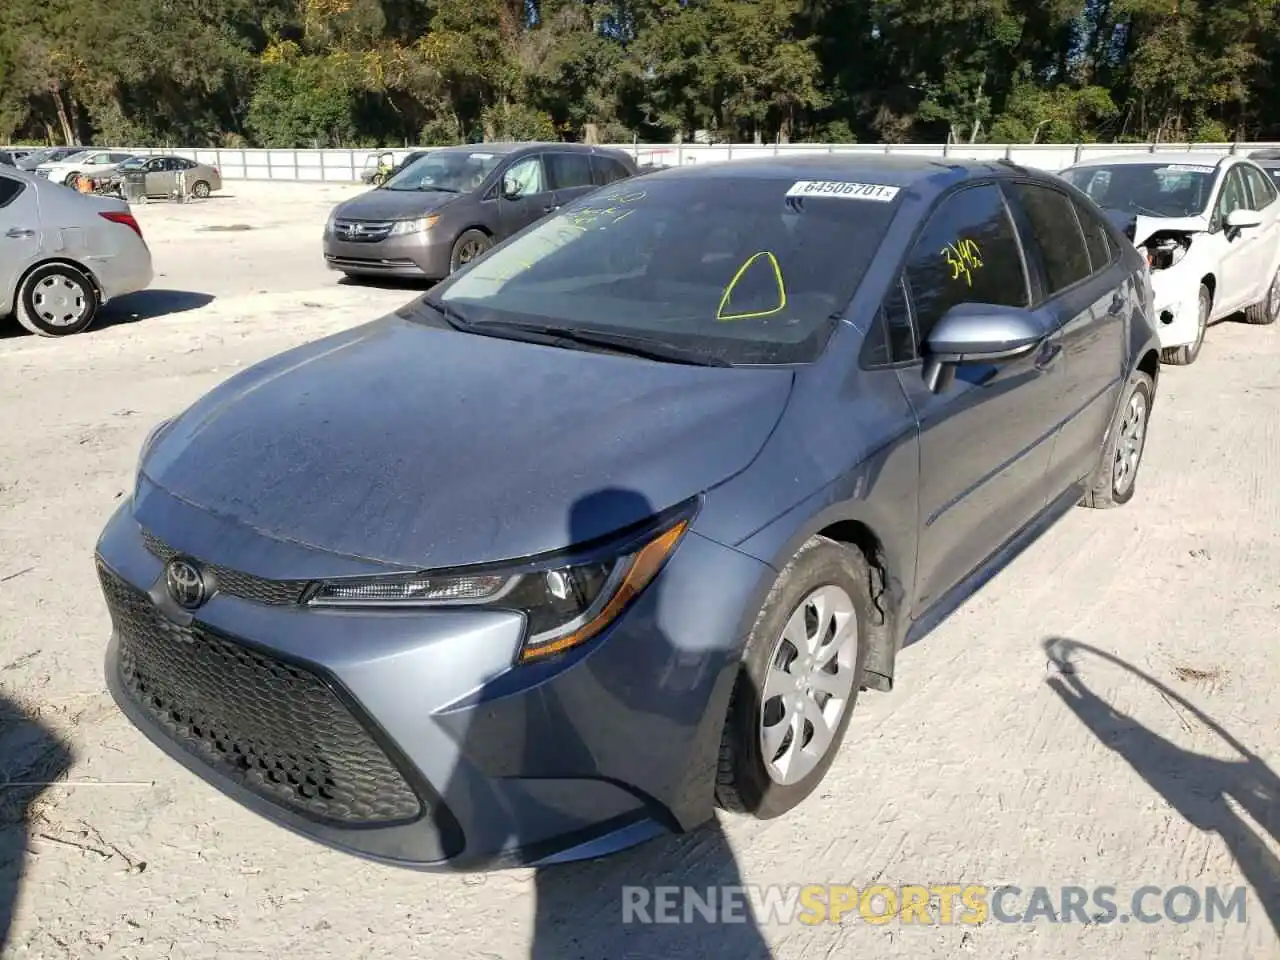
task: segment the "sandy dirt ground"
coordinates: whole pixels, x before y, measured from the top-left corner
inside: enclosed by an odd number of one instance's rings
[[[226,196],[183,207],[145,205],[138,216],[156,254],[154,289],[112,306],[100,327],[60,342],[5,331],[0,340],[0,755],[8,782],[61,781],[50,787],[0,787],[0,936],[12,909],[4,956],[42,958],[440,957],[553,960],[700,957],[842,960],[853,957],[1147,960],[1280,957],[1280,733],[1277,729],[1280,470],[1280,329],[1218,324],[1192,369],[1165,368],[1136,501],[1116,511],[1075,511],[928,639],[901,655],[895,692],[865,695],[825,786],[790,816],[766,823],[726,816],[705,830],[585,865],[485,875],[422,875],[369,864],[297,838],[243,810],[164,757],[119,715],[103,688],[102,657],[109,626],[90,560],[98,531],[129,488],[139,446],[148,429],[242,367],[290,346],[373,318],[412,298],[417,291],[342,285],[324,268],[318,245],[323,217],[348,188],[229,183]],[[842,923],[623,925],[622,885],[870,884],[1115,885],[1121,912],[1138,886],[1248,887],[1247,922],[873,925],[849,914]]]

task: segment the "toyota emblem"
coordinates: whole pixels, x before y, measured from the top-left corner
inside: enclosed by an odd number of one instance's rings
[[[192,610],[201,606],[207,600],[207,587],[201,571],[191,562],[181,558],[173,558],[168,562],[165,572],[165,579],[167,590],[175,602],[185,609]]]

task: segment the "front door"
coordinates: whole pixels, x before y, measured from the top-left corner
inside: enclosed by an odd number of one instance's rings
[[[169,169],[169,161],[164,158],[157,158],[146,162],[146,192],[148,196],[168,196],[176,185],[176,178],[174,172]]]
[[[515,161],[503,174],[499,195],[499,222],[501,233],[500,239],[504,239],[552,212],[556,207],[555,195],[549,184],[542,155],[536,154]]]
[[[1062,395],[1061,347],[1051,334],[1054,320],[1046,314],[1041,317],[1047,340],[1038,351],[1009,363],[960,365],[953,383],[936,395],[927,388],[919,364],[899,370],[899,379],[918,420],[920,435],[919,540],[916,596],[912,614],[915,618],[967,576],[1042,509],[1056,411]],[[1031,296],[1027,270],[1001,191],[994,183],[966,187],[948,196],[932,214],[908,258],[904,274],[918,343],[925,344],[933,327],[949,308],[965,302],[1027,307]]]
[[[1257,167],[1242,164],[1239,168],[1244,176],[1249,192],[1251,208],[1260,214],[1262,222],[1254,231],[1257,235],[1256,242],[1252,244],[1251,271],[1260,285],[1255,289],[1253,303],[1265,298],[1274,273],[1280,248],[1280,197],[1270,179]]]
[[[1239,166],[1234,166],[1226,172],[1210,223],[1210,234],[1222,250],[1212,316],[1217,319],[1239,310],[1261,298],[1254,295],[1259,285],[1259,278],[1252,275],[1259,237],[1257,229],[1233,231],[1226,227],[1226,217],[1236,209],[1249,209],[1250,203],[1245,182]]]
[[[7,313],[13,304],[19,279],[38,258],[42,247],[42,237],[38,205],[35,189],[22,180],[0,173],[0,314]]]

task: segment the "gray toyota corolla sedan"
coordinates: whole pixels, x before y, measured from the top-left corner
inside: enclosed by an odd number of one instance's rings
[[[400,168],[378,187],[342,203],[333,209],[324,231],[323,244],[327,266],[351,277],[392,277],[436,280],[447,276],[499,242],[594,189],[634,175],[635,161],[618,150],[572,143],[499,143],[434,149]]]
[[[1086,196],[1058,179],[1011,165],[836,154],[668,169],[610,186],[518,234],[395,314],[282,354],[231,378],[146,439],[132,496],[107,524],[96,553],[113,627],[106,672],[118,705],[160,747],[243,804],[311,838],[375,859],[419,868],[551,863],[600,854],[709,820],[716,805],[767,819],[790,810],[816,789],[846,738],[858,692],[891,688],[901,647],[920,638],[1075,504],[1108,507],[1132,498],[1159,370],[1147,267]]]

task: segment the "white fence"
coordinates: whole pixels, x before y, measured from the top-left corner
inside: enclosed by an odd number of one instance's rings
[[[891,144],[687,145],[620,144],[611,146],[634,156],[638,162],[679,165],[766,156],[811,153],[884,153],[991,160],[1006,159],[1023,165],[1056,172],[1081,159],[1139,151],[1187,150],[1218,156],[1230,153],[1247,154],[1254,149],[1280,149],[1280,143],[1223,143],[1167,144],[1158,145],[1134,144],[1027,145],[1007,144],[951,145]],[[125,148],[127,152],[145,155],[159,154],[181,156],[217,167],[225,180],[274,180],[312,182],[350,183],[359,181],[362,172],[372,168],[380,155],[390,152],[397,161],[407,156],[411,149],[356,150],[340,149],[310,150],[171,148]]]

